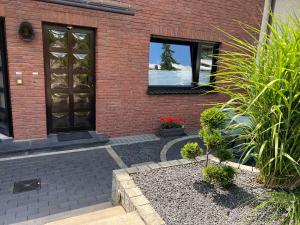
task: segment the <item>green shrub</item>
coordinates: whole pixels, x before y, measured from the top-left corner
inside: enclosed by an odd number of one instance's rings
[[[236,169],[230,166],[222,166],[210,165],[202,169],[203,177],[203,179],[207,182],[212,184],[216,184],[225,187],[227,187],[233,183],[234,178],[237,174],[237,173]]]
[[[260,169],[259,176],[262,182],[269,187],[290,189],[300,187],[299,176],[300,178],[300,166],[299,162],[300,154],[300,84],[299,80],[300,74],[300,46],[299,42],[300,38],[300,18],[295,15],[286,18],[282,21],[274,17],[272,24],[268,24],[271,35],[266,34],[262,43],[258,47],[255,40],[252,44],[228,34],[227,35],[231,40],[228,44],[232,47],[232,51],[227,52],[219,56],[219,59],[222,63],[216,75],[217,79],[216,91],[226,94],[231,99],[223,106],[234,110],[236,116],[248,116],[251,122],[250,127],[241,122],[235,125],[243,130],[243,135],[240,135],[240,140],[248,140],[242,147],[244,152],[249,151],[245,156],[246,157],[254,152],[256,156],[257,167]],[[257,29],[244,24],[244,28],[249,33],[254,33]],[[252,36],[258,36],[259,31]]]
[[[265,224],[298,225],[300,224],[300,194],[299,190],[291,192],[280,190],[282,191],[276,191],[272,190],[256,195],[252,198],[248,200],[243,204],[240,205],[237,211],[242,217],[233,216],[231,220],[231,224]],[[253,220],[255,217],[255,221]],[[247,207],[244,206],[247,205]]]
[[[225,161],[230,160],[233,158],[233,154],[232,151],[231,151],[228,149],[223,148],[225,149],[221,149],[216,152],[216,156],[220,161],[221,162]]]
[[[203,127],[200,131],[199,135],[201,136],[209,152],[210,151],[215,151],[221,148],[224,148],[225,142],[225,140],[223,136],[222,135],[220,130],[211,129],[206,127]]]
[[[227,119],[226,116],[220,109],[216,108],[211,108],[209,109],[208,109],[203,112],[202,113],[200,119],[201,126],[204,127],[211,129],[219,129],[223,127],[226,120]]]
[[[181,153],[182,158],[187,159],[194,159],[199,156],[203,155],[203,150],[202,150],[197,142],[191,142],[193,143],[188,143],[184,145],[181,149],[180,153]]]

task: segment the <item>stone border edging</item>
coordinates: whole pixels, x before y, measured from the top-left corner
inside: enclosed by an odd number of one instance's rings
[[[127,213],[134,211],[136,211],[142,219],[146,225],[167,225],[164,221],[151,205],[147,198],[143,194],[139,187],[137,187],[130,174],[134,174],[140,172],[147,171],[175,166],[183,165],[205,160],[205,155],[194,160],[189,160],[185,159],[175,160],[149,164],[125,169],[113,170],[112,191],[112,204],[117,205],[121,204]],[[258,172],[259,170],[250,166],[242,165],[232,162],[225,162],[226,164],[234,167],[241,170],[245,170],[249,172]],[[210,160],[214,162],[220,162],[216,157],[210,156]]]
[[[160,153],[160,160],[163,162],[167,161],[167,153],[170,148],[175,144],[181,141],[190,139],[200,137],[197,135],[190,135],[188,136],[187,136],[175,139],[169,142],[165,145],[164,146]]]

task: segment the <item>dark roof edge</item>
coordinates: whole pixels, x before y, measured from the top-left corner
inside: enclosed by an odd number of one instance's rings
[[[71,1],[73,2],[66,0],[34,0],[37,1],[49,3],[65,5],[70,6],[78,7],[83,8],[96,10],[114,13],[124,14],[127,15],[134,16],[135,14],[134,10],[129,7],[126,7],[113,5],[102,3],[96,3],[81,1]]]

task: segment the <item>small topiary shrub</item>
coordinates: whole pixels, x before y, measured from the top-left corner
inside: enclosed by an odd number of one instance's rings
[[[230,150],[223,148],[225,149],[221,149],[216,152],[216,157],[221,161],[219,162],[223,162],[229,160],[233,158],[233,154]]]
[[[202,128],[199,134],[202,138],[208,150],[211,151],[217,150],[221,148],[224,148],[225,143],[225,139],[222,135],[220,130],[207,128],[208,127],[203,127],[205,128]]]
[[[230,166],[222,166],[210,165],[202,169],[203,177],[203,179],[207,182],[212,184],[216,184],[221,186],[226,187],[230,186],[233,182],[234,178],[237,174],[237,173],[236,169]]]
[[[200,122],[202,126],[210,129],[221,129],[224,124],[227,118],[226,116],[220,109],[216,108],[212,108],[205,110],[201,115]]]
[[[188,143],[184,145],[181,149],[180,153],[181,153],[182,158],[187,159],[194,159],[199,156],[203,155],[203,150],[202,150],[197,142],[191,142],[193,143]]]

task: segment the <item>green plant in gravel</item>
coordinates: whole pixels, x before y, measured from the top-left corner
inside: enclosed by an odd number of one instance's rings
[[[232,224],[265,224],[300,225],[300,191],[293,192],[279,191],[277,192],[266,192],[255,197],[241,204],[238,210],[229,215],[229,219]],[[242,209],[245,205],[249,206]],[[252,208],[252,210],[249,210],[249,207]],[[242,215],[244,216],[237,216]]]
[[[210,129],[219,129],[223,128],[225,122],[227,118],[226,116],[220,109],[216,108],[211,108],[206,110],[201,114],[200,121],[201,126]]]
[[[192,142],[184,145],[181,149],[180,153],[182,157],[182,158],[187,159],[194,159],[199,156],[202,156],[204,154],[202,150],[197,142]]]
[[[225,166],[221,164],[223,162],[227,160],[232,159],[233,155],[231,151],[226,148],[227,146],[225,139],[222,134],[221,129],[224,128],[224,125],[227,118],[225,114],[221,110],[217,108],[212,108],[204,111],[201,115],[200,121],[201,125],[201,129],[199,135],[203,140],[206,147],[206,167],[202,171],[204,180],[210,183],[217,184],[226,187],[232,183],[237,172],[233,167],[229,166]],[[214,153],[218,157],[220,161],[220,165],[209,165],[208,167],[209,155],[210,153]]]
[[[260,181],[269,187],[276,187],[286,189],[294,189],[300,186],[300,67],[300,19],[295,17],[288,17],[285,23],[274,17],[272,25],[269,25],[270,35],[265,34],[265,41],[259,46],[239,39],[229,34],[226,35],[232,40],[227,44],[234,50],[230,51],[225,51],[218,57],[221,62],[220,70],[216,75],[218,84],[216,90],[227,95],[231,99],[223,106],[235,112],[236,116],[248,116],[251,124],[246,126],[242,123],[230,125],[227,129],[238,129],[243,130],[243,134],[238,137],[240,140],[249,140],[240,147],[247,152],[246,156],[255,153],[257,165],[260,171],[259,176]],[[255,37],[259,31],[252,27],[244,25],[244,29]]]
[[[223,148],[225,149],[219,149],[216,153],[216,157],[220,160],[220,164],[221,163],[225,161],[231,160],[233,158],[233,154],[232,151],[231,151],[228,149]]]
[[[224,149],[225,147],[225,139],[222,134],[221,130],[224,126],[226,120],[226,116],[220,109],[216,108],[212,108],[206,110],[202,113],[200,118],[201,128],[199,135],[202,139],[206,147],[205,155],[206,153],[206,166],[208,165],[208,161],[209,155],[210,153],[218,151],[220,149]],[[220,121],[216,120],[216,118],[220,118]]]
[[[237,174],[237,173],[236,169],[230,166],[210,165],[206,167],[205,167],[202,169],[203,177],[204,180],[209,183],[221,185],[221,186],[226,187],[230,186],[233,182],[234,178]]]

